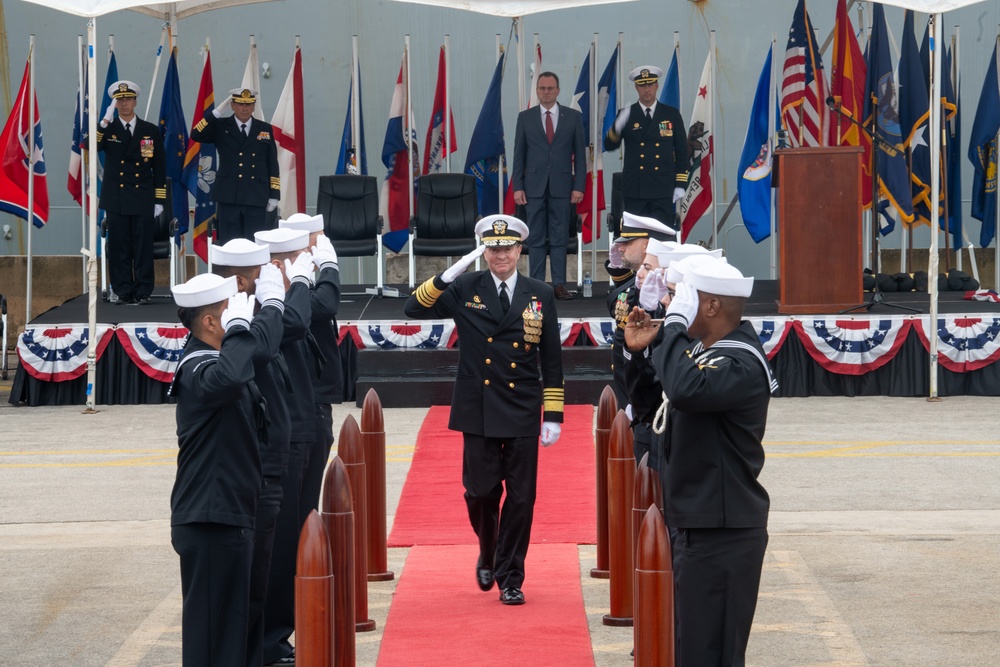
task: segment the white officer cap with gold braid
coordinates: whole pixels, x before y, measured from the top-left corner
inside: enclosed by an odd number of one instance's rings
[[[613,243],[625,243],[638,238],[652,238],[662,241],[666,241],[671,237],[676,236],[676,231],[664,224],[653,218],[635,215],[628,212],[623,212],[621,230],[618,237],[614,239]]]
[[[237,238],[229,241],[223,245],[211,245],[210,250],[211,260],[214,265],[234,267],[243,267],[260,266],[270,261],[270,251],[268,246],[259,244],[244,238]]]
[[[517,217],[500,214],[483,217],[475,226],[475,232],[487,247],[501,247],[512,246],[527,239],[529,232],[527,225]]]
[[[309,235],[308,231],[285,228],[279,228],[255,232],[254,237],[257,244],[269,246],[270,255],[294,252],[305,249],[308,245]]]
[[[226,300],[238,292],[237,281],[235,276],[224,278],[214,274],[206,273],[195,276],[183,284],[175,285],[171,289],[174,300],[178,307],[193,308],[214,304]]]
[[[252,104],[256,102],[257,91],[247,88],[241,88],[237,89],[233,89],[229,91],[232,103],[248,104]]]
[[[646,85],[656,82],[663,74],[662,69],[654,66],[641,66],[635,68],[629,72],[628,78],[638,85]]]
[[[323,215],[311,216],[304,213],[295,213],[287,218],[279,220],[279,228],[284,228],[302,230],[310,233],[323,231],[324,227],[324,219]]]
[[[119,80],[109,86],[107,91],[109,96],[115,99],[132,98],[136,98],[140,92],[140,87],[133,82],[126,80]]]

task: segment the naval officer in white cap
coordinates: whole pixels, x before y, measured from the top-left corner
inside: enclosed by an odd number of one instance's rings
[[[684,123],[679,110],[657,101],[657,93],[662,70],[651,65],[634,68],[629,74],[629,79],[634,82],[639,99],[629,107],[621,109],[604,139],[604,150],[614,150],[624,143],[625,151],[622,175],[622,192],[624,200],[624,210],[637,215],[651,217],[671,226],[675,226],[675,203],[683,197],[688,181],[689,153]]]

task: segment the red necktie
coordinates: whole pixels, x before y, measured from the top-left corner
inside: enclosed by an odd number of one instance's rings
[[[554,129],[552,120],[551,111],[546,111],[545,129],[546,133],[547,141],[551,144],[553,140],[554,136]]]

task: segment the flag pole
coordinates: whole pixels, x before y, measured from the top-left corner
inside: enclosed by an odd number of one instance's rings
[[[86,190],[86,158],[89,154],[88,147],[81,142],[77,147],[81,153],[81,159],[78,175],[80,179],[81,197],[81,247],[85,247],[87,241]],[[84,82],[83,70],[84,66],[83,36],[78,34],[77,49],[77,63],[78,75],[79,105],[77,122],[80,129],[81,139],[84,134],[83,120],[85,116],[86,93],[83,88]],[[83,293],[88,292],[87,277],[87,258],[82,256],[82,273]]]
[[[446,34],[444,39],[445,59],[444,88],[444,119],[443,123],[444,133],[445,169],[445,173],[450,173],[450,167],[451,163],[450,156],[452,149],[450,142],[451,125],[450,102],[449,95],[450,91],[449,87],[450,81],[450,35]]]
[[[719,103],[719,98],[716,87],[716,71],[717,67],[716,52],[716,30],[710,30],[710,55],[711,59],[710,76],[710,82],[712,97],[711,115],[712,121],[712,134],[711,138],[712,148],[710,155],[712,179],[716,182],[711,187],[712,193],[711,202],[713,221],[711,243],[713,249],[718,248],[718,208],[716,204],[717,187],[720,181],[716,166],[716,154],[721,146],[721,141],[716,141],[720,136],[717,131],[716,124],[716,108]]]
[[[618,34],[618,40],[616,45],[617,55],[616,89],[615,111],[616,117],[619,110],[623,107],[624,93],[624,71],[623,42],[624,34],[621,30]],[[624,154],[626,150],[626,146],[624,141],[622,141],[618,152],[619,158],[619,171],[623,172]],[[611,248],[615,234],[608,233],[608,250],[610,258]],[[609,277],[609,285],[613,285],[613,280]],[[608,107],[612,102],[609,96]],[[601,140],[603,149],[603,131]]]
[[[938,297],[937,278],[939,270],[938,244],[939,232],[939,212],[941,144],[941,19],[941,13],[935,13],[930,15],[932,37],[930,41],[931,72],[929,116],[929,127],[931,146],[930,158],[931,190],[930,222],[931,226],[930,247],[928,268],[929,312],[929,325],[927,329],[929,344],[930,371],[929,376],[929,400],[933,401],[938,399],[938,329],[937,325],[938,305]]]
[[[590,176],[591,204],[590,218],[591,232],[591,276],[596,278],[597,235],[599,231],[598,208],[598,160],[600,148],[598,143],[601,132],[597,127],[598,119],[598,97],[599,93],[597,89],[597,57],[596,48],[599,34],[595,32],[590,47],[590,76],[588,97],[590,101],[589,115],[590,133],[589,139],[591,155],[591,172]],[[578,261],[582,259],[582,244],[577,244],[581,247],[578,256]],[[582,265],[582,261],[578,266],[578,276]]]
[[[162,52],[169,24],[165,21],[161,28],[161,34],[159,44],[156,53],[151,83],[147,95],[147,105],[143,119],[148,120],[153,95],[162,57]]]
[[[518,70],[518,104],[519,102],[518,111],[526,109],[525,98],[525,87],[524,50],[523,16],[514,17],[514,25],[516,41],[516,51]]]
[[[358,98],[359,86],[359,64],[358,60],[359,44],[359,40],[358,35],[353,35],[352,40],[352,60],[351,123],[352,127],[351,132],[353,155],[356,173],[361,174],[361,158],[358,145],[360,128],[359,125],[359,102]]]
[[[674,31],[674,54],[677,64],[678,97],[679,109],[683,107],[683,92],[681,66],[679,52],[680,44],[679,31]]]
[[[773,178],[774,152],[775,123],[777,91],[776,60],[774,52],[776,47],[776,34],[772,31],[771,52],[771,65],[768,107],[768,149],[772,166],[772,176]],[[769,192],[770,206],[770,278],[773,280],[777,279],[778,270],[777,247],[777,231],[774,195],[774,187]]]
[[[994,290],[1000,291],[1000,233],[1000,203],[995,207],[994,230]],[[1000,45],[1000,28],[998,28],[998,35],[996,40]],[[999,146],[1000,144],[1000,133],[998,133],[997,140]],[[997,60],[1000,61],[1000,56],[1000,52],[997,52]],[[998,69],[998,77],[1000,77],[1000,69]],[[996,83],[1000,88],[1000,80]],[[1000,62],[996,64],[1000,65]]]
[[[97,199],[96,194],[97,172],[96,137],[97,129],[97,113],[94,109],[96,97],[96,62],[95,58],[96,18],[92,16],[88,22],[88,94],[90,110],[88,117],[88,142],[92,158],[88,163],[89,176],[87,184],[87,196],[86,200],[89,210],[89,245],[80,251],[87,257],[89,282],[88,309],[88,339],[87,362],[86,413],[95,413],[96,355],[96,346],[97,342],[96,329],[97,274],[98,262],[96,253],[97,241]]]
[[[504,167],[502,157],[498,155],[498,172],[497,176],[498,188],[498,209],[501,214],[503,212],[505,195],[503,184],[503,173]],[[495,37],[496,41],[495,49],[496,53],[496,58],[495,62],[499,62],[502,54],[503,48],[501,44],[501,34],[497,33]],[[479,267],[478,257],[477,259],[477,271]],[[523,86],[520,88],[523,90]]]
[[[27,238],[27,255],[26,308],[25,327],[31,319],[32,293],[32,277],[33,261],[32,242],[34,223],[34,134],[35,116],[34,93],[34,80],[35,64],[34,57],[35,35],[31,34],[29,38],[29,74],[28,97],[29,115],[28,138],[28,168],[27,221],[28,225]],[[18,124],[22,122],[20,115],[24,105],[17,112],[19,117]]]
[[[114,287],[109,285],[106,251],[106,237],[99,236],[97,242],[101,245],[100,252],[101,280],[102,291],[106,296],[109,301]],[[114,54],[114,35],[110,33],[108,54],[109,60]],[[96,80],[88,88],[96,92]],[[95,157],[95,159],[99,159],[95,146],[95,148],[92,153]],[[96,98],[91,97],[91,103],[96,105]],[[99,105],[91,111],[100,111]],[[91,57],[94,63],[94,68],[96,71],[96,61]],[[91,213],[91,215],[96,215],[96,213]],[[94,126],[96,129],[96,122]],[[96,211],[96,208],[92,210]]]
[[[412,147],[412,134],[413,130],[410,124],[412,115],[411,96],[411,80],[410,35],[406,34],[404,38],[404,51],[405,65],[404,69],[405,85],[405,115],[403,124],[404,128],[407,157],[408,174],[407,178],[408,188],[408,220],[413,218],[415,213],[414,204],[413,152]],[[409,255],[413,257],[412,236],[408,235]],[[378,279],[377,287],[380,292],[383,285],[381,274]],[[378,252],[381,258],[383,251],[382,244],[378,244]]]
[[[959,63],[958,59],[959,51],[959,27],[955,25],[952,37],[952,55],[951,62],[952,68],[950,74],[953,85],[953,92],[955,96],[956,107],[959,100]],[[963,271],[963,248],[960,238],[956,243],[955,251],[956,255],[956,267],[959,271]],[[956,136],[955,141],[954,150],[959,150],[959,143],[960,137]],[[961,201],[957,202],[961,207]]]

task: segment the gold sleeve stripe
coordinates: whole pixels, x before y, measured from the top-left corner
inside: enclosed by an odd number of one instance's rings
[[[99,142],[102,140],[103,136],[104,133],[102,131],[98,130],[97,133],[97,141]]]
[[[166,199],[166,191],[165,187],[163,188],[155,188],[154,193],[155,198],[160,199]]]
[[[565,392],[564,388],[543,388],[543,396],[547,398],[563,398]]]
[[[677,182],[688,182],[688,173],[684,172],[684,173],[677,174],[676,179]]]
[[[196,124],[195,129],[199,131],[203,130],[207,125],[208,124],[207,120],[203,118]]]
[[[422,306],[426,308],[432,307],[443,291],[434,286],[434,278],[430,278],[418,287],[415,293],[418,302]]]
[[[543,410],[546,412],[564,412],[564,404],[562,400],[545,400],[543,403]]]

